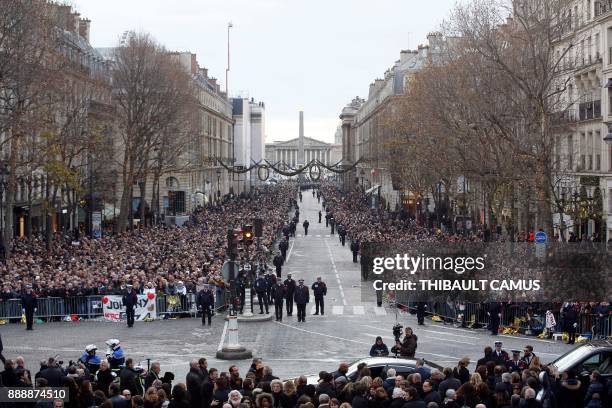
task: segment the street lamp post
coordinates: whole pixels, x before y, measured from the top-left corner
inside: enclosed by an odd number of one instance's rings
[[[361,185],[363,191],[364,189],[364,184],[365,170],[362,168],[360,172],[361,178]]]
[[[4,233],[3,235],[4,227],[4,192],[7,187],[8,183],[8,178],[9,174],[8,165],[5,161],[0,166],[0,254],[2,262],[5,262],[6,256],[6,250],[4,244]]]
[[[221,201],[220,200],[221,193],[220,190],[220,182],[221,170],[219,169],[216,170],[217,178],[217,202]]]

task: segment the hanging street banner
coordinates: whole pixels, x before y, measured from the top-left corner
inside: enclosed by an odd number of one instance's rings
[[[116,295],[107,295],[102,298],[104,320],[118,322],[126,321],[125,315],[126,309],[122,301],[122,296]],[[138,299],[138,302],[135,309],[135,315],[134,317],[136,321],[143,321],[146,319],[156,319],[156,296],[153,292],[141,295],[137,295]]]

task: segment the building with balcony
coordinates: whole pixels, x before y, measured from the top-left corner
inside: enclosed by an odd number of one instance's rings
[[[382,205],[392,209],[403,205],[412,192],[402,189],[401,183],[393,182],[389,158],[390,154],[388,142],[392,135],[393,130],[386,126],[385,116],[393,109],[393,105],[399,96],[403,95],[413,75],[426,64],[434,62],[443,49],[445,41],[441,33],[434,32],[427,35],[427,44],[419,46],[417,50],[401,50],[399,59],[384,74],[383,78],[377,79],[369,85],[368,96],[366,100],[357,97],[344,107],[340,116],[342,123],[342,165],[349,167],[360,160],[355,171],[344,174],[344,188],[351,188],[358,183],[368,192],[376,195],[380,200]]]
[[[563,97],[565,107],[552,121],[556,125],[554,169],[557,175],[555,183],[556,195],[562,203],[563,213],[557,210],[554,216],[554,226],[557,233],[565,229],[567,236],[571,231],[580,238],[597,236],[604,241],[612,238],[612,147],[604,141],[612,121],[612,1],[579,0],[574,2],[570,8],[562,13],[566,20],[563,34],[556,45],[556,56],[565,55],[561,58],[563,68],[562,81],[567,83]]]

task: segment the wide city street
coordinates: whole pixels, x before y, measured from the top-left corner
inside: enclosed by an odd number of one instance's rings
[[[407,313],[398,313],[393,306],[376,307],[374,292],[366,299],[362,299],[359,263],[353,263],[348,241],[344,248],[336,235],[330,235],[330,228],[325,228],[325,218],[318,224],[318,212],[322,207],[307,189],[300,204],[300,222],[295,239],[291,239],[286,263],[282,272],[282,279],[290,272],[296,280],[302,278],[309,287],[319,275],[327,285],[328,291],[325,301],[325,316],[314,316],[314,300],[312,293],[305,323],[298,323],[295,312],[292,317],[285,316],[281,322],[240,323],[239,328],[239,342],[273,368],[275,376],[290,378],[303,374],[316,374],[321,370],[335,370],[340,361],[353,361],[367,356],[376,336],[382,336],[389,349],[393,344],[392,326],[397,322],[413,328],[418,337],[417,356],[443,366],[454,367],[459,359],[465,356],[470,357],[472,370],[476,360],[482,357],[484,347],[497,339],[503,341],[505,350],[523,349],[524,345],[532,344],[535,353],[547,363],[572,347],[560,342],[510,335],[500,335],[494,338],[483,330],[463,329],[426,320],[426,326],[417,326],[416,317]],[[210,366],[225,370],[233,362],[216,360],[215,353],[225,340],[225,314],[214,315],[211,328],[201,326],[199,319],[188,318],[138,323],[131,330],[123,324],[96,321],[64,322],[36,325],[33,332],[26,332],[24,325],[12,324],[2,327],[5,354],[24,355],[29,369],[36,370],[40,357],[57,355],[66,363],[79,357],[88,343],[96,344],[103,353],[104,341],[110,338],[119,338],[127,355],[146,365],[146,359],[162,361],[162,371],[173,371],[181,380],[186,375],[190,359],[206,357]],[[249,360],[237,362],[242,372],[246,372],[250,364]],[[301,224],[306,219],[311,223],[306,237]],[[255,303],[254,311],[258,314],[258,307]]]

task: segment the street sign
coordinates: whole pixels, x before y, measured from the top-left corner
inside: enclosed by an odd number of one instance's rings
[[[537,233],[536,231],[535,237],[534,239],[536,244],[542,244],[547,242],[547,234],[543,231],[538,231]]]
[[[222,268],[222,275],[225,281],[229,282],[234,280],[238,274],[239,269],[237,263],[232,261],[225,261],[225,262]]]

